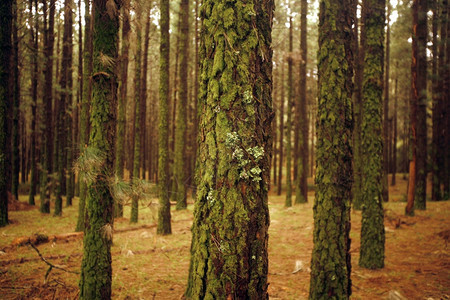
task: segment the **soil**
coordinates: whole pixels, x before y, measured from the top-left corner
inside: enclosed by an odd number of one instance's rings
[[[450,251],[448,243],[450,234],[450,201],[428,202],[426,211],[417,211],[414,217],[404,217],[405,202],[399,202],[406,188],[406,180],[398,179],[399,185],[390,188],[391,202],[385,204],[386,250],[385,267],[380,270],[369,270],[358,267],[359,251],[359,237],[361,225],[361,212],[352,211],[351,245],[352,261],[352,299],[450,299]],[[76,223],[76,201],[74,207],[64,209],[65,218],[39,214],[36,208],[25,211],[10,211],[10,218],[15,221],[10,225],[0,229],[0,264],[0,299],[78,299],[78,274],[63,271],[79,272],[82,256],[82,238],[58,239],[37,246],[38,250],[49,262],[65,270],[53,268],[44,282],[49,266],[39,258],[38,253],[28,245],[11,247],[12,241],[23,235],[31,236],[37,232],[52,235],[69,233]],[[130,225],[127,218],[121,218],[115,221],[116,232],[112,249],[113,265],[113,299],[181,299],[185,289],[189,265],[190,229],[192,222],[192,204],[187,211],[173,211],[173,235],[162,237],[156,235],[155,228],[150,225],[155,223],[155,210],[145,208],[140,216],[140,223],[134,226]],[[271,299],[307,299],[309,287],[309,270],[312,248],[313,217],[312,213],[313,191],[308,194],[309,203],[284,209],[284,193],[280,196],[270,193],[269,198],[271,221],[269,243],[269,293]]]

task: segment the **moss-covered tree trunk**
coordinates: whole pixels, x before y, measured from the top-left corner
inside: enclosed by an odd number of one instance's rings
[[[295,203],[303,203],[307,202],[307,195],[308,189],[307,185],[308,169],[308,157],[309,159],[308,150],[309,122],[307,116],[306,78],[307,50],[307,0],[301,0],[301,25],[300,48],[301,57],[300,58],[300,82],[298,100],[299,118],[297,121],[300,125],[300,131],[298,136],[296,137],[299,141],[299,145],[297,161],[297,171],[296,194],[296,198]]]
[[[269,184],[270,161],[272,148],[271,137],[271,122],[273,117],[271,93],[272,87],[272,65],[271,32],[274,4],[271,0],[245,1],[205,0],[202,6],[201,60],[199,153],[198,162],[198,186],[192,231],[191,258],[188,284],[186,295],[188,299],[268,299],[268,255],[267,251],[269,216],[267,195]]]
[[[84,67],[83,78],[83,86],[81,103],[80,124],[80,153],[84,152],[88,144],[89,138],[89,121],[91,100],[92,84],[91,78],[93,66],[92,63],[92,42],[91,19],[91,11],[90,0],[85,0],[85,26],[83,60]],[[83,231],[85,227],[85,206],[87,194],[87,187],[86,182],[80,180],[80,186],[79,205],[76,231]]]
[[[84,233],[83,248],[83,257],[81,269],[80,288],[80,299],[111,299],[112,270],[111,265],[111,252],[113,224],[113,211],[114,203],[110,189],[110,185],[114,168],[114,139],[116,131],[117,88],[116,69],[116,62],[118,55],[118,42],[119,20],[118,13],[119,5],[117,1],[111,4],[108,0],[108,10],[106,0],[93,0],[93,54],[92,99],[90,121],[90,130],[89,146],[98,157],[100,163],[91,170],[94,177],[87,187],[86,226]]]
[[[365,42],[363,46],[365,50],[362,95],[362,109],[361,148],[364,163],[361,168],[363,181],[362,186],[363,199],[362,212],[361,243],[359,265],[366,268],[375,269],[384,267],[384,247],[385,243],[384,226],[384,217],[382,204],[383,200],[384,172],[383,160],[384,156],[382,115],[383,109],[383,81],[385,8],[385,0],[364,0],[362,14],[365,31]]]
[[[317,115],[316,192],[314,207],[314,244],[311,263],[310,299],[348,299],[351,293],[351,283],[350,276],[351,270],[349,233],[350,229],[350,211],[352,179],[352,151],[351,147],[352,135],[352,77],[353,73],[352,42],[352,21],[355,17],[354,10],[348,10],[354,4],[352,0],[334,0],[328,1],[320,0],[319,27],[318,73],[319,79],[318,111]]]
[[[160,42],[160,72],[159,95],[159,111],[158,152],[158,178],[159,182],[158,187],[160,208],[159,206],[157,233],[162,235],[171,234],[171,219],[170,210],[169,187],[169,140],[168,120],[169,116],[168,102],[169,96],[169,68],[170,40],[169,27],[170,23],[169,4],[169,0],[160,0],[160,29],[161,33]]]
[[[38,4],[37,0],[30,0],[30,4],[29,9],[30,17],[34,19],[34,27],[30,25],[30,45],[32,45],[31,61],[32,67],[31,92],[31,97],[32,101],[31,106],[31,128],[30,156],[30,190],[28,203],[31,205],[35,205],[35,200],[37,181],[38,170],[37,169],[37,154],[36,147],[37,131],[36,121],[37,117],[36,108],[37,104],[38,74],[39,66],[38,62],[39,44],[38,34],[39,32],[39,18],[34,18],[33,15],[33,2],[35,5],[35,11],[38,12]]]
[[[292,206],[292,146],[291,134],[292,132],[292,118],[293,96],[294,91],[293,82],[293,45],[293,26],[292,17],[289,17],[289,40],[288,51],[289,51],[287,59],[288,65],[288,83],[287,90],[288,94],[287,107],[286,135],[286,190],[285,207],[289,207]]]
[[[180,3],[180,34],[178,38],[179,40],[179,93],[179,102],[177,106],[176,125],[173,172],[175,189],[176,209],[184,209],[187,207],[186,194],[186,176],[185,172],[186,150],[186,119],[187,109],[188,87],[188,70],[189,48],[189,0],[182,0]]]
[[[50,180],[49,176],[52,172],[53,168],[52,164],[53,144],[52,109],[53,73],[53,60],[54,38],[54,26],[55,4],[55,0],[50,0],[47,7],[47,1],[43,1],[44,21],[44,55],[45,59],[43,93],[43,106],[44,106],[42,119],[43,121],[42,132],[41,155],[41,167],[40,190],[40,211],[43,213],[50,213]],[[47,9],[48,7],[48,16],[47,13]]]
[[[117,126],[116,147],[116,161],[115,163],[116,175],[121,181],[124,176],[125,140],[126,122],[127,89],[128,82],[129,44],[129,33],[131,29],[130,22],[130,0],[124,0],[122,3],[122,29],[120,65],[120,74],[118,106]],[[116,217],[123,217],[123,205],[120,201],[116,201],[114,213]]]
[[[10,105],[10,92],[9,88],[10,66],[11,51],[12,51],[11,43],[12,21],[12,10],[13,0],[0,1],[0,84],[0,227],[6,226],[8,223],[8,198],[7,189],[8,173],[7,169],[9,166],[7,159],[8,145],[10,141],[7,123],[8,121],[8,105]]]
[[[413,85],[413,97],[417,97],[417,124],[416,133],[417,148],[416,153],[417,157],[416,170],[416,184],[414,205],[416,209],[422,210],[426,209],[426,196],[427,174],[427,100],[427,53],[427,39],[428,35],[427,20],[427,14],[428,10],[427,0],[415,0],[413,6],[416,5],[417,10],[413,9],[413,20],[415,15],[417,12],[417,26],[414,26],[413,39],[416,39],[417,47],[417,81]]]

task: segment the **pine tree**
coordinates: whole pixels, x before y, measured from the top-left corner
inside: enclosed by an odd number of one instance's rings
[[[271,33],[274,2],[269,0],[239,1],[232,2],[224,0],[205,0],[202,5],[201,60],[201,76],[199,100],[200,116],[199,130],[198,183],[197,198],[194,210],[194,220],[192,229],[191,260],[186,295],[188,299],[268,299],[267,287],[268,255],[267,250],[269,218],[267,193],[269,185],[270,158],[272,149],[271,136],[271,122],[273,117],[271,96],[272,66]]]
[[[88,184],[87,190],[86,217],[88,223],[85,229],[83,245],[84,250],[81,271],[80,286],[80,299],[111,299],[112,270],[111,265],[111,254],[113,219],[113,209],[114,203],[110,189],[110,182],[113,175],[114,155],[114,139],[116,131],[116,109],[117,95],[116,62],[118,55],[119,3],[102,0],[93,0],[93,68],[92,85],[93,91],[90,121],[91,129],[89,141],[89,148],[96,154],[99,164],[91,170],[93,178]]]
[[[6,226],[8,223],[8,196],[7,192],[8,170],[9,164],[7,160],[8,153],[8,145],[10,141],[7,123],[8,121],[8,107],[10,100],[9,82],[10,70],[10,62],[12,47],[11,43],[12,23],[12,12],[13,0],[0,1],[0,227]]]
[[[169,65],[170,43],[169,26],[170,22],[169,5],[169,0],[160,0],[160,14],[161,12],[160,25],[161,34],[160,41],[160,73],[159,96],[159,134],[158,138],[159,156],[158,160],[159,200],[160,206],[158,216],[158,222],[157,233],[162,235],[171,234],[169,187],[169,170],[168,161],[169,157],[168,124],[169,112],[168,108],[169,88]]]
[[[174,171],[174,185],[176,185],[176,195],[177,209],[184,209],[187,207],[186,192],[186,176],[185,172],[186,150],[186,131],[187,133],[186,122],[188,90],[188,70],[189,48],[189,0],[182,0],[180,3],[180,21],[179,52],[179,58],[180,62],[179,71],[179,102],[177,106],[176,131],[175,136]]]
[[[362,13],[365,38],[365,42],[363,46],[365,50],[362,95],[362,109],[361,147],[364,163],[361,168],[363,181],[362,186],[363,199],[362,212],[361,243],[359,265],[366,268],[373,269],[382,268],[384,264],[384,246],[385,242],[384,229],[384,217],[382,204],[383,200],[384,171],[383,162],[383,138],[382,133],[383,85],[384,44],[385,0],[364,0]]]
[[[291,177],[292,147],[291,135],[292,129],[292,119],[293,93],[293,62],[293,40],[293,28],[292,15],[289,18],[289,45],[288,47],[289,51],[287,59],[288,65],[288,91],[287,110],[286,133],[286,192],[285,207],[289,207],[292,206],[292,182]]]
[[[352,176],[352,151],[351,147],[352,133],[352,77],[353,73],[352,48],[352,21],[354,17],[353,10],[348,10],[355,4],[350,0],[337,0],[325,1],[321,0],[320,5],[319,21],[318,82],[317,142],[316,163],[317,167],[316,176],[316,195],[313,209],[314,217],[314,244],[311,263],[310,299],[348,299],[351,293],[351,283],[350,276],[351,270],[349,233],[350,229],[350,211]]]

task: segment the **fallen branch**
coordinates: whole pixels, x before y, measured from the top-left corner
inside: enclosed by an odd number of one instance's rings
[[[79,272],[68,270],[57,265],[55,265],[47,261],[40,252],[37,248],[33,243],[29,242],[28,244],[37,252],[42,261],[44,261],[48,266],[49,264],[49,268],[47,271],[45,275],[44,282],[44,284],[48,282],[47,281],[49,275],[53,268],[61,270],[69,273],[76,274],[80,274]]]

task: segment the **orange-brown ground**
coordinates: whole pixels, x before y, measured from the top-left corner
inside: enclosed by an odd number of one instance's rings
[[[438,202],[427,202],[427,211],[416,211],[416,217],[404,217],[405,203],[400,201],[405,190],[405,181],[399,177],[399,185],[389,188],[392,202],[385,204],[386,216],[386,267],[381,270],[365,270],[358,266],[359,250],[360,212],[352,212],[352,263],[353,299],[388,299],[389,293],[397,292],[407,299],[450,299],[450,249],[448,243],[450,224],[450,201]],[[153,206],[142,208],[138,225],[130,225],[126,218],[116,220],[115,229],[135,227],[135,229],[114,234],[113,259],[113,299],[180,299],[185,289],[189,264],[190,228],[192,221],[192,204],[187,211],[173,211],[173,235],[162,237],[156,235],[155,228],[139,228],[143,224],[153,224],[155,220],[155,210]],[[6,249],[0,253],[0,299],[76,299],[78,294],[78,275],[53,269],[45,284],[44,279],[48,266],[38,258],[37,253],[29,246],[6,248],[17,237],[39,233],[50,235],[72,232],[75,226],[77,208],[76,201],[74,207],[64,208],[63,217],[44,216],[36,210],[22,210],[10,212],[11,225],[0,229],[0,249]],[[271,218],[269,245],[269,291],[271,299],[307,299],[309,286],[309,267],[312,248],[312,209],[313,193],[309,192],[309,204],[295,206],[288,209],[284,208],[284,195],[278,196],[271,193],[269,199]],[[39,245],[38,249],[50,262],[71,271],[79,271],[82,251],[82,240],[78,238]],[[293,273],[297,261],[302,261],[303,267],[300,271]],[[130,214],[126,209],[125,216]]]

